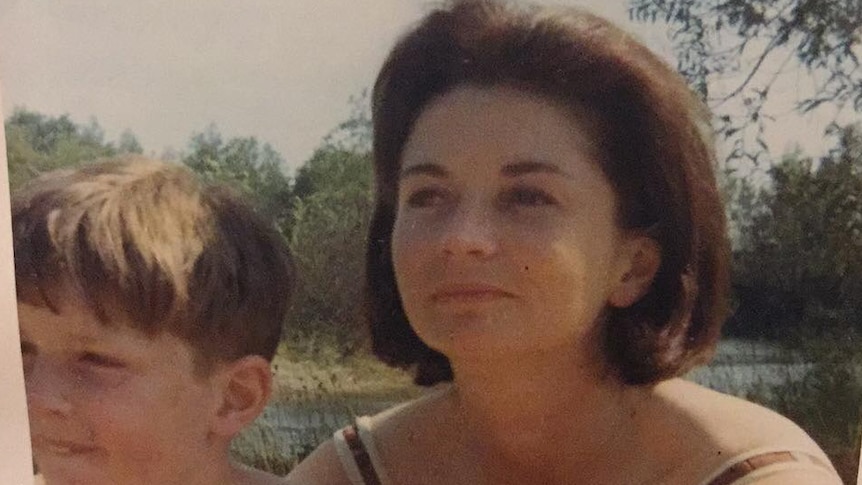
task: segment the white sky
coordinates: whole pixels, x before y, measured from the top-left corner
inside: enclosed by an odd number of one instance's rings
[[[19,106],[50,115],[68,114],[80,124],[94,116],[112,141],[125,129],[131,129],[148,152],[161,153],[168,147],[182,151],[191,135],[215,123],[225,137],[254,136],[275,146],[292,169],[305,161],[325,134],[350,115],[349,98],[370,86],[385,55],[397,37],[427,10],[427,2],[416,0],[257,0],[246,2],[231,0],[133,0],[74,0],[52,1],[4,0],[0,4],[0,79],[4,92],[4,118]],[[580,4],[612,19],[643,38],[652,47],[668,56],[669,48],[663,30],[629,23],[624,0],[555,0],[559,3]],[[799,122],[776,131],[776,149],[819,133]]]

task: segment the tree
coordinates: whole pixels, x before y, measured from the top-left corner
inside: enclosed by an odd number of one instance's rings
[[[215,126],[211,125],[204,131],[193,135],[190,139],[188,153],[182,156],[181,161],[206,180],[229,184],[236,188],[252,201],[259,213],[273,222],[283,234],[288,234],[293,223],[292,208],[292,190],[290,178],[281,170],[284,164],[283,158],[268,144],[261,144],[255,137],[233,138],[225,142]]]
[[[839,147],[817,162],[797,152],[789,155],[769,170],[771,185],[757,190],[745,221],[737,249],[734,253],[734,279],[743,304],[735,317],[737,327],[770,331],[763,327],[772,324],[784,329],[791,325],[803,326],[809,331],[824,331],[846,335],[851,331],[862,332],[862,130],[858,125],[844,128],[838,132]]]
[[[803,72],[813,88],[794,105],[798,113],[808,113],[830,104],[838,112],[848,108],[862,113],[862,72],[859,61],[862,50],[862,3],[857,0],[630,0],[630,17],[641,22],[665,22],[670,28],[670,35],[678,60],[678,68],[716,113],[718,132],[730,141],[730,159],[748,159],[758,163],[770,158],[763,136],[764,123],[776,115],[767,103],[771,90],[782,73],[789,69]],[[727,90],[718,88],[722,81],[731,85]]]
[[[294,184],[294,224],[290,239],[291,246],[297,259],[301,279],[295,299],[294,310],[290,318],[288,335],[322,333],[333,339],[342,355],[353,353],[362,343],[363,332],[361,313],[366,235],[372,206],[372,168],[370,148],[370,120],[359,110],[355,110],[353,116],[330,133],[308,161],[298,169]]]
[[[120,153],[139,154],[143,154],[143,149],[133,132],[127,129],[121,133],[118,142],[117,151]]]
[[[296,179],[294,225],[290,241],[297,260],[301,279],[297,292],[291,324],[295,329],[316,332],[323,332],[334,338],[341,354],[349,354],[356,350],[362,339],[361,313],[366,235],[372,206],[370,154],[352,152],[330,147],[322,147],[300,171]]]
[[[75,166],[103,157],[112,156],[117,152],[113,145],[104,141],[104,134],[98,123],[92,119],[88,125],[75,124],[66,114],[58,117],[49,117],[35,112],[17,108],[5,123],[7,142],[7,154],[10,185],[13,189],[41,173],[59,168]]]

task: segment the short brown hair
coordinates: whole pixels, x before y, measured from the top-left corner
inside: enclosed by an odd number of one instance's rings
[[[600,165],[619,197],[619,221],[624,228],[648,230],[661,247],[662,262],[648,294],[629,308],[610,309],[604,331],[604,354],[618,378],[629,384],[646,384],[682,374],[711,356],[727,313],[729,249],[724,213],[713,170],[715,158],[708,111],[676,72],[628,34],[603,19],[578,9],[521,8],[490,0],[452,1],[448,6],[431,12],[393,48],[380,72],[373,91],[374,160],[376,183],[376,200],[369,234],[367,260],[367,302],[374,351],[384,362],[403,367],[417,365],[416,383],[429,384],[453,378],[447,357],[427,347],[412,330],[400,302],[391,257],[391,238],[395,218],[401,151],[417,118],[430,101],[460,86],[508,86],[549,99],[576,113],[584,113],[594,122],[603,156]]]
[[[283,239],[231,190],[221,185],[204,184],[189,170],[179,165],[132,156],[94,162],[73,170],[61,170],[42,175],[12,195],[12,214],[17,300],[57,310],[63,297],[73,291],[104,324],[113,324],[113,317],[124,316],[133,327],[151,335],[165,331],[183,339],[195,349],[202,369],[214,362],[232,360],[247,355],[260,355],[271,360],[278,345],[293,286],[293,261]]]

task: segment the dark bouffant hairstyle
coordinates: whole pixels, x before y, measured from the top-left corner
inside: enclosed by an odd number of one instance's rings
[[[394,47],[379,74],[373,92],[374,162],[376,182],[376,199],[368,240],[367,267],[367,303],[374,353],[387,363],[403,367],[416,366],[416,382],[425,385],[453,379],[449,359],[425,345],[412,330],[399,299],[391,256],[391,238],[395,217],[401,152],[414,123],[428,103],[459,86],[508,86],[549,99],[575,113],[586,113],[596,124],[602,168],[619,198],[618,220],[623,227],[646,230],[660,244],[662,261],[649,293],[629,308],[610,309],[603,330],[604,354],[613,372],[626,384],[648,384],[679,375],[711,357],[727,312],[729,250],[725,217],[713,170],[715,157],[708,111],[678,74],[630,35],[605,20],[578,9],[520,7],[489,0],[456,1],[430,13]]]

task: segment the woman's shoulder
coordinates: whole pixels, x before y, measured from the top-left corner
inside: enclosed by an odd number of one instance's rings
[[[232,463],[233,471],[233,479],[232,483],[247,485],[285,485],[285,478],[241,463]]]
[[[389,455],[389,449],[401,447],[398,443],[403,432],[416,429],[421,426],[420,422],[432,414],[442,398],[447,392],[448,386],[444,385],[430,390],[423,396],[392,407],[372,416],[359,417],[356,421],[363,441],[372,440],[364,445],[371,449],[384,448],[383,455]],[[322,444],[294,468],[287,477],[287,483],[293,485],[351,485],[352,483],[342,463],[342,458],[335,438],[331,438]]]
[[[422,421],[428,420],[430,416],[435,416],[443,412],[442,408],[451,392],[452,388],[450,383],[444,383],[429,389],[421,396],[389,408],[377,414],[364,419],[364,424],[374,431],[375,436],[388,436],[395,431],[414,428]],[[437,421],[436,417],[431,421]]]
[[[291,471],[286,478],[286,483],[290,485],[352,485],[350,480],[342,466],[333,440],[329,439],[318,447],[295,467]]]
[[[691,429],[698,432],[701,437],[708,437],[710,443],[722,449],[742,452],[753,447],[781,445],[822,453],[817,445],[806,432],[789,419],[770,409],[734,396],[719,392],[682,379],[673,379],[657,387],[657,394],[665,404],[666,412],[676,418],[683,418],[691,424]]]
[[[682,467],[699,476],[719,471],[747,458],[765,454],[789,452],[812,459],[805,467],[832,469],[828,457],[807,433],[789,419],[765,407],[736,397],[721,393],[681,379],[675,379],[656,386],[655,394],[660,404],[654,418],[665,429],[671,430],[662,438],[675,441]]]

